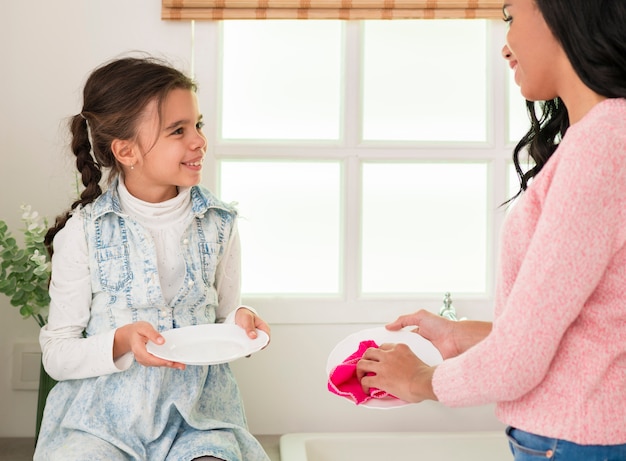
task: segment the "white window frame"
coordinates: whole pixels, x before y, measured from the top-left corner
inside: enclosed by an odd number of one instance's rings
[[[489,163],[489,209],[493,211],[489,218],[487,292],[480,295],[465,295],[452,293],[453,304],[460,316],[488,320],[492,318],[498,238],[506,210],[498,206],[507,199],[508,174],[513,144],[507,142],[508,134],[507,80],[509,71],[501,55],[506,29],[502,21],[492,20],[488,24],[487,95],[487,141],[483,143],[401,142],[361,142],[359,129],[361,88],[353,82],[359,82],[362,55],[360,47],[362,28],[361,21],[346,21],[344,37],[344,124],[341,130],[342,138],[337,142],[220,141],[219,136],[219,80],[221,23],[208,21],[192,23],[192,71],[199,84],[199,100],[205,123],[204,131],[208,139],[207,155],[205,160],[203,184],[215,192],[219,191],[218,169],[219,159],[326,160],[341,160],[343,164],[343,251],[341,269],[344,275],[340,282],[341,294],[335,297],[261,296],[243,299],[243,303],[259,309],[265,319],[272,324],[302,324],[385,323],[401,315],[423,308],[437,311],[442,304],[443,294],[426,296],[364,297],[359,294],[360,183],[359,178],[361,161],[479,161]]]

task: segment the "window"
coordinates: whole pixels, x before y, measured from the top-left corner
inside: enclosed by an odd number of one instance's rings
[[[209,143],[204,182],[224,200],[238,202],[243,252],[243,300],[259,307],[270,322],[384,322],[413,308],[438,306],[445,292],[451,292],[456,308],[470,318],[490,317],[498,234],[506,210],[498,206],[511,196],[511,148],[526,129],[525,107],[500,52],[506,31],[501,21],[481,20],[333,21],[267,21],[196,22],[194,37],[194,65]]]
[[[488,165],[484,162],[469,163],[383,162],[365,162],[362,167],[361,228],[361,291],[362,295],[387,294],[433,294],[447,292],[485,294],[487,287],[487,268],[488,180]]]
[[[220,161],[220,192],[223,199],[239,201],[240,227],[241,240],[245,243],[243,292],[247,295],[268,295],[338,294],[340,290],[341,234],[341,163],[336,161],[328,162],[261,160],[233,160],[225,159]]]
[[[342,29],[340,21],[228,21],[223,23],[222,34],[221,97],[221,135],[223,139],[252,140],[269,139],[278,140],[339,139],[341,93]]]
[[[362,48],[363,56],[362,70],[363,88],[363,140],[408,141],[446,141],[485,142],[487,137],[486,60],[486,21],[452,20],[434,21],[368,21],[363,24]]]

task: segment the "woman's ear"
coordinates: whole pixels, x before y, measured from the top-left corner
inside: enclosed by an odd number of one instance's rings
[[[111,142],[111,149],[117,161],[121,164],[132,169],[137,162],[135,154],[134,145],[133,141],[126,140],[116,139]]]

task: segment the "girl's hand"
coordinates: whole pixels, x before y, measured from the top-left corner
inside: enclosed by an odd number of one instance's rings
[[[245,330],[249,338],[256,339],[258,335],[256,331],[257,328],[265,332],[270,337],[270,329],[266,322],[264,321],[252,311],[244,307],[240,307],[235,314],[235,323]]]
[[[392,344],[386,343],[377,348],[368,348],[357,364],[357,376],[365,393],[369,395],[371,388],[380,389],[406,402],[417,403],[427,399],[437,400],[432,387],[432,378],[435,368],[427,365],[423,362],[404,344]]]
[[[166,367],[184,370],[186,364],[165,360],[157,357],[149,353],[146,348],[147,341],[151,341],[159,345],[164,344],[165,340],[154,328],[149,322],[140,321],[134,323],[125,325],[117,329],[115,333],[113,349],[113,354],[114,360],[127,353],[132,352],[137,362],[144,366]]]

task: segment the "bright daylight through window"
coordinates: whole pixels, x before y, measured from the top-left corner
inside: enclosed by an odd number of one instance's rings
[[[209,136],[214,188],[224,200],[238,202],[243,253],[243,297],[278,300],[294,298],[354,306],[374,300],[394,302],[440,299],[449,290],[458,299],[489,300],[492,295],[498,231],[506,209],[499,206],[516,190],[516,178],[511,173],[511,150],[527,126],[523,101],[500,54],[506,29],[497,20],[419,20],[407,21],[224,21],[216,28],[217,57],[214,102],[215,136]]]

